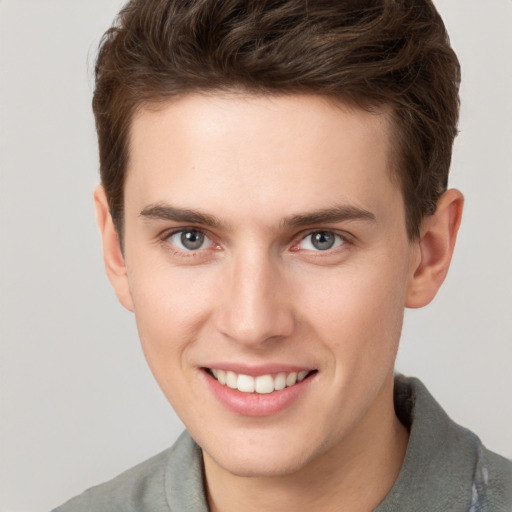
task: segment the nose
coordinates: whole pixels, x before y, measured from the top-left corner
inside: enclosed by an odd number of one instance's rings
[[[223,335],[237,342],[254,348],[265,346],[267,342],[290,336],[294,328],[294,317],[291,297],[288,292],[285,275],[278,262],[273,261],[269,255],[261,251],[262,254],[241,255],[233,259],[223,273],[223,281],[220,286],[219,307],[217,311],[218,328]]]

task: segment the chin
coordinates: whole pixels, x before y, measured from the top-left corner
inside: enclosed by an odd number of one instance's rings
[[[314,454],[304,453],[304,446],[297,446],[295,442],[286,442],[270,443],[274,446],[255,443],[251,445],[246,444],[233,443],[226,447],[223,451],[219,451],[218,446],[213,450],[207,452],[211,460],[226,471],[236,476],[249,478],[280,477],[295,473],[304,467],[314,458]]]
[[[274,457],[270,460],[262,460],[260,455],[256,460],[248,457],[236,458],[225,458],[228,460],[216,460],[216,463],[220,465],[225,470],[234,475],[239,477],[252,478],[279,477],[287,476],[296,472],[305,466],[306,461],[283,459],[283,457]]]

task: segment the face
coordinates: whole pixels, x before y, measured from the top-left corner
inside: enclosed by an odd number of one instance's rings
[[[406,236],[403,199],[391,175],[388,153],[390,129],[386,115],[336,106],[316,96],[254,96],[188,95],[155,110],[142,110],[133,121],[128,172],[125,188],[125,261],[128,294],[119,294],[126,307],[134,310],[144,352],[157,382],[209,460],[237,475],[285,475],[313,463],[326,454],[347,445],[363,431],[372,436],[384,414],[392,414],[392,376],[406,298],[418,252]]]

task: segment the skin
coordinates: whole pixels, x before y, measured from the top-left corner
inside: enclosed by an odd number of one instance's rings
[[[372,510],[391,489],[404,459],[408,434],[393,412],[393,370],[405,307],[421,307],[433,299],[448,270],[464,201],[458,191],[450,190],[440,199],[436,213],[423,222],[420,239],[412,241],[406,235],[403,199],[390,173],[389,153],[391,130],[386,112],[372,113],[333,104],[317,96],[259,96],[190,94],[154,109],[142,109],[133,120],[125,199],[124,252],[120,246],[101,185],[95,193],[98,222],[102,233],[107,273],[123,306],[134,312],[145,356],[160,387],[203,451],[209,503],[212,511],[251,510]],[[270,364],[289,364],[317,370],[291,406],[269,416],[249,417],[229,410],[210,392],[203,368],[233,363],[252,368]],[[187,250],[173,232],[193,229],[205,234],[205,243],[196,251]],[[194,222],[173,219],[161,214],[163,206],[191,210],[207,215]],[[330,232],[337,242],[328,250],[318,250],[311,242],[312,232]],[[325,216],[326,208],[360,215]]]

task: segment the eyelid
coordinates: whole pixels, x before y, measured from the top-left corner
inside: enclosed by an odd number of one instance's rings
[[[177,227],[168,228],[162,231],[157,237],[164,240],[175,234],[184,232],[193,231],[199,232],[203,234],[209,239],[211,238],[205,229],[199,227],[193,226],[181,226]]]
[[[166,229],[159,234],[158,238],[161,242],[173,247],[173,252],[190,256],[206,251],[212,248],[216,250],[220,249],[220,244],[216,241],[216,237],[209,233],[209,230],[195,226],[180,226]],[[347,245],[354,245],[356,241],[355,237],[351,234],[345,231],[341,231],[333,228],[309,228],[294,236],[289,249],[293,252],[300,250],[297,246],[305,239],[315,233],[322,232],[326,232],[331,233],[343,240],[343,243],[334,248],[325,250],[315,250],[314,252],[320,255],[323,253],[330,254],[340,247]],[[202,233],[210,243],[208,247],[194,250],[182,250],[174,244],[169,241],[170,236],[188,231],[196,231]]]
[[[344,243],[337,245],[338,246],[323,251],[318,249],[309,251],[317,253],[320,255],[323,253],[327,255],[332,253],[341,247],[354,244],[354,237],[348,233],[344,231],[340,231],[332,228],[313,228],[302,232],[296,236],[291,248],[292,251],[299,251],[298,245],[307,238],[312,235],[320,232],[331,233],[342,240]]]
[[[218,248],[218,245],[210,234],[205,229],[193,226],[182,226],[168,229],[162,232],[159,236],[160,241],[171,247],[174,253],[186,256],[192,256],[208,250],[212,248]],[[192,231],[200,233],[210,242],[207,247],[192,250],[190,249],[186,250],[181,248],[169,240],[173,236],[180,233],[188,232]]]

